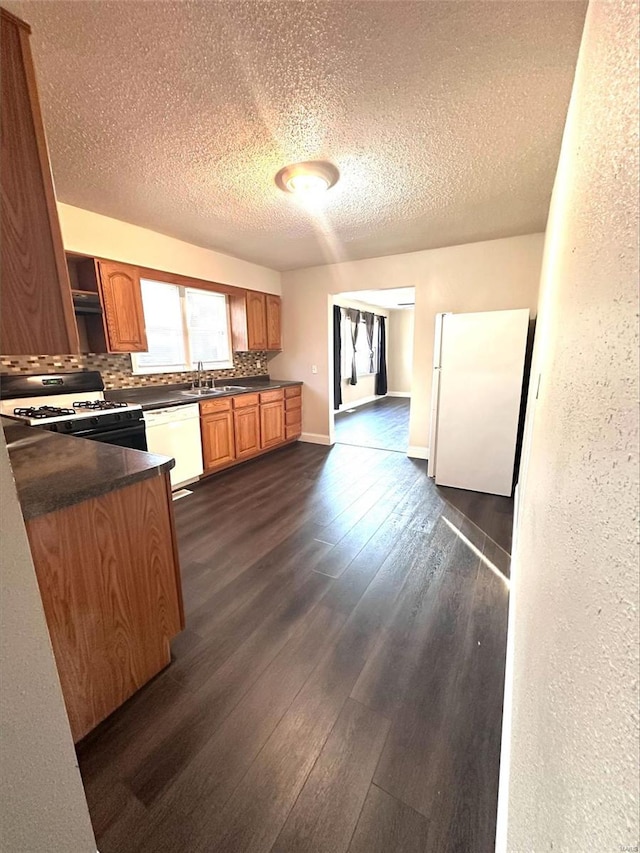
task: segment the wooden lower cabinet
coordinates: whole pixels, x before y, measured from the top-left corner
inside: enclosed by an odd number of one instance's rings
[[[279,445],[285,440],[284,417],[284,401],[276,401],[260,404],[260,431],[261,443],[260,445],[263,449]]]
[[[74,741],[81,739],[170,662],[170,641],[184,626],[181,586],[168,474],[161,474],[84,502],[28,520],[26,526],[43,604]]]
[[[234,419],[232,410],[205,415],[201,419],[201,429],[203,452],[203,460],[205,471],[211,471],[233,462],[236,458],[234,428]]]
[[[234,431],[236,454],[236,459],[240,459],[254,455],[260,450],[260,422],[259,405],[254,405],[235,409],[233,413],[234,423]]]
[[[291,440],[300,437],[302,430],[302,410],[301,405],[302,401],[301,390],[301,386],[295,386],[286,388],[284,397],[285,409],[285,440]]]
[[[200,418],[205,476],[260,455],[298,438],[301,434],[301,385],[285,388],[200,401]]]

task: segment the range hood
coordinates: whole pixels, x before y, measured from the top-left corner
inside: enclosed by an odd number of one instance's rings
[[[102,314],[102,308],[99,296],[97,292],[72,290],[74,310],[77,315]]]

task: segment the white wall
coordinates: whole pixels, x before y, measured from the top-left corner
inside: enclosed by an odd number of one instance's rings
[[[282,273],[284,352],[271,360],[270,369],[273,376],[300,379],[305,383],[303,415],[303,432],[329,438],[331,353],[329,348],[330,296],[341,292],[414,286],[416,294],[410,444],[424,448],[428,446],[429,416],[435,314],[444,311],[476,311],[529,307],[535,315],[544,238],[541,233],[523,236],[446,248],[322,266]],[[318,373],[312,374],[312,365],[317,365]]]
[[[498,851],[600,851],[637,850],[639,838],[638,809],[638,491],[638,174],[637,5],[631,2],[590,2],[548,223],[532,386],[542,374],[538,399],[532,394],[526,427],[511,603],[503,759],[504,770],[501,782]]]
[[[370,400],[375,394],[376,376],[372,374],[359,377],[356,386],[351,385],[348,376],[343,376],[341,384],[343,405],[342,409]],[[389,317],[388,310],[358,300],[348,299],[337,295],[332,302],[346,308],[353,308],[374,313],[380,316]],[[359,335],[363,334],[361,329]]]
[[[64,247],[68,251],[105,258],[240,287],[277,294],[281,293],[280,272],[221,253],[207,249],[128,223],[59,202],[58,207]]]
[[[13,853],[95,853],[95,843],[43,610],[2,430],[0,428],[0,539],[2,543],[0,613],[0,850]]]
[[[389,311],[389,320],[387,332],[388,356],[387,362],[388,374],[388,392],[410,395],[412,386],[413,365],[414,327],[415,312],[413,308]]]

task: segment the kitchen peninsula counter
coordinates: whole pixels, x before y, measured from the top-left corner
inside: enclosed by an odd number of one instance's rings
[[[2,416],[0,423],[4,431],[19,498],[25,520],[36,518],[128,486],[139,481],[166,473],[175,465],[174,460],[168,457],[71,436],[59,435],[37,427],[29,427]]]

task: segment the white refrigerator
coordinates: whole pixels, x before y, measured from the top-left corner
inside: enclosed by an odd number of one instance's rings
[[[435,478],[436,484],[498,495],[511,495],[529,324],[529,309],[519,309],[465,314],[446,313],[437,315],[436,321],[428,475]]]

